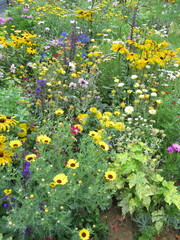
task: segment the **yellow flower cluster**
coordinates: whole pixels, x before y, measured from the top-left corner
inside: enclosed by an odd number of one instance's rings
[[[94,139],[96,144],[98,144],[101,148],[102,150],[107,151],[109,150],[109,145],[102,139],[104,139],[104,135],[106,135],[106,128],[112,128],[118,131],[123,131],[125,130],[125,126],[123,122],[115,121],[116,117],[120,115],[120,112],[118,111],[113,112],[115,113],[107,112],[102,113],[94,107],[91,107],[89,110],[90,114],[79,114],[77,117],[80,123],[84,125],[87,123],[90,118],[97,118],[99,123],[98,130],[93,130],[89,131],[89,136],[90,136]]]
[[[96,11],[90,10],[78,10],[75,12],[79,14],[74,16],[85,19],[91,22],[93,21],[92,14]]]
[[[6,131],[10,129],[10,126],[14,126],[19,122],[15,120],[14,117],[7,116],[3,115],[0,114],[0,131]]]
[[[112,45],[111,49],[115,52],[117,52],[121,54],[125,54],[125,56],[126,60],[130,61],[132,65],[132,67],[141,70],[146,67],[147,64],[153,64],[151,65],[157,64],[161,66],[165,66],[165,63],[169,61],[178,60],[176,57],[176,53],[170,50],[165,48],[166,46],[167,48],[168,44],[166,41],[159,43],[150,39],[146,39],[143,44],[140,44],[136,42],[131,40],[127,40],[127,43],[133,46],[134,47],[136,52],[132,52],[126,47],[124,43],[118,42],[114,42]]]

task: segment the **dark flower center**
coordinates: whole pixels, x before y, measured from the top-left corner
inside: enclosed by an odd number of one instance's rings
[[[76,166],[75,163],[73,163],[69,166],[74,167]]]
[[[17,147],[18,147],[18,144],[15,144],[12,146]]]
[[[10,116],[6,116],[7,119],[11,119],[11,117]]]
[[[82,234],[82,237],[86,237],[86,233],[84,231]]]
[[[61,183],[62,182],[59,178],[59,180],[57,180],[57,183]]]
[[[103,145],[100,146],[102,147],[100,148],[105,149],[105,146]]]
[[[28,160],[32,160],[34,158],[30,157],[29,156]]]
[[[0,157],[3,157],[5,155],[2,153],[0,153]]]
[[[0,123],[4,123],[5,121],[5,119],[1,118],[0,121]]]
[[[108,177],[110,179],[114,178],[113,177],[113,176],[109,174]]]

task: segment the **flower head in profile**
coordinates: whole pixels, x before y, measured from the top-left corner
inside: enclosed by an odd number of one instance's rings
[[[108,171],[104,173],[106,174],[104,175],[106,180],[110,180],[111,181],[115,180],[117,175],[116,176],[116,172],[112,171]]]
[[[56,184],[57,185],[64,185],[68,182],[68,178],[65,174],[61,173],[57,175],[53,178],[53,180]]]
[[[67,169],[68,168],[75,169],[79,167],[79,163],[74,159],[69,159],[66,164]]]
[[[79,231],[79,236],[81,240],[88,240],[90,237],[90,232],[86,229],[84,228]]]

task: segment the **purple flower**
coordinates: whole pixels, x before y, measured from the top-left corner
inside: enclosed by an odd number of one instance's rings
[[[59,41],[57,40],[52,40],[51,43],[52,46],[57,46],[59,43]]]
[[[1,199],[5,200],[8,200],[8,196],[5,196]]]
[[[39,88],[37,88],[33,91],[36,93],[40,93],[42,90]]]
[[[172,145],[172,146],[175,151],[180,152],[180,145],[176,143],[175,143],[173,144]]]
[[[72,81],[69,85],[70,88],[75,89],[76,89],[77,84],[73,82]]]
[[[22,11],[25,12],[29,11],[29,8],[23,8]]]
[[[175,151],[173,147],[171,146],[169,146],[166,150],[170,153],[174,153]]]
[[[3,25],[6,23],[6,19],[0,17],[0,24]]]
[[[81,87],[85,87],[85,89],[88,85],[88,82],[82,78],[79,78],[78,83],[79,83]]]
[[[23,166],[26,168],[30,167],[31,163],[26,161],[27,162],[24,162]]]
[[[46,80],[38,80],[37,83],[38,81],[38,86],[45,86],[47,82]]]

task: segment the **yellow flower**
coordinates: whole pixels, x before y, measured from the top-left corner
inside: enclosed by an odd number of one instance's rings
[[[84,228],[79,231],[79,236],[81,240],[88,240],[90,237],[90,232],[86,229]]]
[[[55,112],[55,114],[60,115],[61,115],[65,112],[64,111],[63,109],[57,109]]]
[[[83,130],[83,129],[82,125],[78,124],[77,124],[75,125],[74,126],[74,127],[78,127],[80,134]]]
[[[75,169],[79,167],[79,163],[74,159],[69,159],[66,164],[66,167],[69,168]]]
[[[114,115],[116,116],[120,115],[120,112],[118,111],[114,111]]]
[[[98,143],[102,150],[107,151],[109,150],[109,148],[108,144],[103,141],[99,141]]]
[[[48,213],[50,211],[46,208],[45,207],[44,212]]]
[[[46,135],[41,135],[39,136],[35,139],[39,142],[41,142],[45,144],[49,144],[51,142],[51,138],[50,138]]]
[[[12,157],[14,155],[12,151],[8,151],[4,149],[0,149],[0,165],[3,165],[7,163],[9,166],[12,162],[11,156]]]
[[[28,128],[26,124],[24,123],[19,125],[21,127],[21,131],[16,134],[20,137],[25,137],[27,134]]]
[[[106,121],[105,124],[106,127],[114,127],[115,125],[116,124],[112,121]]]
[[[35,160],[37,156],[34,154],[30,154],[25,156],[25,160],[29,162],[35,161]]]
[[[20,140],[14,140],[10,141],[9,145],[11,148],[15,148],[21,146],[22,144]]]
[[[93,107],[92,107],[88,110],[92,113],[96,113],[98,111],[97,108]]]
[[[116,172],[112,171],[108,171],[104,173],[106,174],[104,175],[106,180],[111,180],[111,181],[116,179],[116,175],[117,177]]]
[[[49,185],[51,186],[49,187],[53,187],[52,188],[56,186],[57,184],[55,182],[51,182]]]
[[[68,181],[68,177],[64,174],[63,173],[56,175],[53,179],[53,180],[56,184],[57,185],[65,185]]]
[[[32,199],[33,197],[34,199],[34,195],[32,193],[29,197]]]
[[[36,50],[30,47],[29,47],[26,49],[27,53],[31,54],[35,54],[36,52]]]
[[[4,192],[6,196],[10,195],[12,193],[12,189],[5,189]]]
[[[120,107],[124,108],[126,105],[126,103],[122,102],[120,105]]]
[[[114,127],[115,127],[116,130],[123,131],[125,130],[125,126],[124,123],[120,122],[116,122]]]
[[[102,113],[99,111],[97,111],[95,115],[98,119],[102,118]]]
[[[78,118],[80,123],[84,125],[85,124],[87,120],[89,115],[87,114],[80,114],[76,117]]]
[[[10,125],[11,125],[7,120],[6,116],[2,115],[0,115],[0,131],[5,131],[10,129]]]
[[[6,137],[4,135],[0,135],[0,148],[4,148],[5,146]]]

